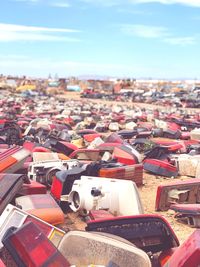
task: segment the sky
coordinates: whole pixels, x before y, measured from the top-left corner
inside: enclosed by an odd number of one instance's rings
[[[78,76],[96,76],[117,77],[175,79],[200,79],[200,0],[3,0],[1,4],[0,31],[0,73],[15,75],[26,75],[36,77],[48,77],[49,74],[61,77]]]

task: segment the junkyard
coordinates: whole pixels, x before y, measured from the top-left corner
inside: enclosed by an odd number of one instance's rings
[[[198,98],[188,106],[183,100],[184,91],[175,99],[173,93],[171,98],[156,96],[149,93],[151,89],[135,96],[134,89],[128,93],[106,93],[106,82],[97,82],[94,90],[84,88],[77,92],[60,89],[59,83],[51,82],[51,90],[41,89],[43,82],[33,85],[29,82],[20,87],[7,88],[5,78],[1,85],[0,114],[0,181],[1,185],[0,220],[0,242],[2,266],[123,266],[179,267],[198,266],[200,259],[199,249],[200,207],[200,119],[197,107]],[[198,86],[193,87],[191,86],[191,94],[198,91]],[[100,92],[98,84],[105,88],[104,93]],[[68,87],[76,90],[79,85]]]

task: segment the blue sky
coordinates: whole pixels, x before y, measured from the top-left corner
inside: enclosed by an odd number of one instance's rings
[[[53,76],[56,72],[60,77],[75,75],[100,75],[125,77],[167,78],[171,79],[182,78],[200,78],[200,0],[71,0],[7,0],[1,2],[0,35],[0,73],[43,77],[47,77],[50,72]]]

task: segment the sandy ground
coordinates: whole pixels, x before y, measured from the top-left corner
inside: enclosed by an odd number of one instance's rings
[[[181,243],[185,241],[195,229],[183,224],[178,222],[174,217],[174,211],[170,210],[166,212],[155,212],[155,204],[157,188],[159,185],[171,182],[185,180],[190,178],[186,177],[180,177],[175,179],[169,178],[164,178],[159,176],[151,175],[147,173],[144,173],[144,185],[138,189],[141,197],[144,208],[145,214],[158,214],[163,216],[169,222],[171,226],[178,238]],[[84,230],[86,225],[80,218],[77,214],[72,213],[65,216],[68,224],[64,226],[65,230],[72,229],[77,229]],[[116,102],[119,104],[132,106],[147,107],[152,109],[157,108],[161,110],[168,109],[168,107],[164,107],[141,103],[132,103]],[[64,98],[75,99],[79,99],[80,95],[76,93],[70,92],[65,94]],[[104,103],[112,105],[117,103],[113,101],[112,102],[97,100],[90,100],[88,101],[98,102],[100,101]],[[188,112],[191,113],[198,110],[193,109],[189,109]]]
[[[144,174],[144,186],[140,187],[139,190],[142,201],[144,207],[145,213],[150,214],[157,214],[161,215],[169,222],[171,226],[178,238],[180,242],[181,243],[186,240],[189,236],[195,229],[190,227],[190,226],[177,222],[177,221],[174,217],[174,211],[170,210],[166,212],[156,212],[155,209],[155,204],[157,188],[160,185],[172,182],[185,180],[189,178],[183,177],[178,178],[174,179],[170,178],[165,178],[158,176],[152,175],[145,173]]]

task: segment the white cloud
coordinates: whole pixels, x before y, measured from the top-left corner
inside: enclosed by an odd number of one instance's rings
[[[29,3],[35,4],[39,2],[41,0],[14,0],[12,1],[19,2],[23,2],[26,3],[24,2]]]
[[[200,0],[80,0],[83,2],[89,3],[97,5],[110,6],[122,5],[130,3],[135,4],[156,3],[157,3],[169,5],[175,4],[184,5],[195,7],[200,7]]]
[[[196,44],[196,40],[195,37],[189,36],[187,37],[170,37],[163,40],[165,42],[172,45],[179,45],[183,46],[192,45]]]
[[[22,25],[10,24],[0,23],[0,31],[4,31],[19,32],[53,32],[62,33],[66,33],[79,32],[76,30],[72,29],[58,28],[40,27],[30,26]]]
[[[101,4],[101,6],[110,7],[116,6],[124,3],[124,1],[122,0],[79,0],[82,2],[89,3],[87,4],[92,4],[100,6]]]
[[[66,33],[74,33],[79,31],[72,29],[57,28],[41,27],[40,27],[21,25],[0,23],[0,42],[19,41],[68,41],[75,42],[80,40],[66,36]]]
[[[200,0],[80,0],[78,1],[84,2],[90,4],[105,6],[110,7],[119,5],[130,4],[128,3],[137,4],[154,3],[158,3],[168,5],[176,4],[189,6],[194,7],[200,7]],[[42,0],[12,0],[18,2],[19,2],[36,3],[40,2]],[[68,4],[67,2],[66,6]],[[64,5],[63,7],[65,7]]]
[[[62,0],[13,0],[11,1],[19,2],[23,2],[29,4],[41,4],[39,3],[54,7],[61,8],[69,8],[71,6],[68,1]]]
[[[121,31],[126,34],[145,38],[159,38],[164,36],[168,36],[168,29],[164,27],[156,26],[151,26],[139,24],[124,24],[122,25],[121,26]]]
[[[167,4],[171,5],[169,4],[177,4],[191,6],[196,7],[200,7],[200,0],[129,0],[129,2],[134,4],[149,3],[154,3]]]
[[[58,36],[45,34],[37,33],[29,33],[23,34],[25,33],[9,32],[3,32],[2,34],[0,30],[0,42],[4,42],[19,41],[56,41],[75,42],[79,42],[79,40],[75,38],[68,37],[62,36]]]
[[[145,10],[144,12],[144,10],[140,10],[127,8],[118,8],[117,11],[119,13],[123,13],[137,15],[144,15],[146,16],[151,15],[154,13]]]
[[[16,60],[24,60],[29,59],[29,57],[24,55],[18,54],[10,54],[6,55],[4,54],[0,54],[0,61],[5,60],[11,60],[9,59]]]
[[[50,6],[54,7],[63,8],[69,8],[71,5],[67,2],[54,2],[50,3]]]
[[[183,37],[175,36],[165,27],[157,26],[153,26],[138,24],[122,24],[120,27],[121,32],[122,32],[127,35],[132,36],[140,37],[141,38],[158,39],[158,40],[171,45],[177,45],[182,46],[193,45],[197,43],[197,37],[199,36],[187,36]]]

